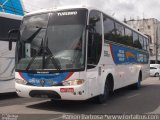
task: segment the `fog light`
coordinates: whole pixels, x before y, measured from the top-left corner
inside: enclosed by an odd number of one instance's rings
[[[16,83],[26,85],[27,83],[27,81],[22,79],[16,79],[18,78],[15,79]]]
[[[79,95],[82,95],[82,93],[83,92],[79,91]]]

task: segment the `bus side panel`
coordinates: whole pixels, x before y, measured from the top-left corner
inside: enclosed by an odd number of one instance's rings
[[[114,61],[117,66],[121,66],[121,72],[123,72],[125,84],[124,86],[129,85],[133,83],[136,83],[138,80],[139,72],[142,71],[142,76],[146,76],[147,76],[147,72],[144,72],[144,71],[148,65],[149,56],[148,53],[127,47],[122,46],[118,45],[113,45],[112,43],[111,48],[111,50],[113,55]],[[124,72],[123,70],[124,68]],[[146,77],[142,77],[144,78]]]
[[[108,74],[112,74],[114,79],[114,90],[125,86],[130,85],[137,82],[138,80],[139,72],[142,71],[142,80],[148,77],[149,73],[148,65],[149,67],[148,60],[149,56],[148,55],[146,52],[141,52],[135,49],[131,49],[131,48],[120,45],[105,43],[102,50],[103,54],[100,63],[100,65],[104,65],[102,68],[102,74],[107,77]],[[104,85],[104,81],[101,86],[101,89]],[[103,92],[103,89],[100,91]]]
[[[9,92],[15,92],[15,88],[14,73],[14,68],[15,60],[14,56],[15,52],[15,42],[13,45],[13,50],[11,51],[8,50],[8,42],[6,41],[0,41],[0,45],[1,43],[0,48],[0,93]]]

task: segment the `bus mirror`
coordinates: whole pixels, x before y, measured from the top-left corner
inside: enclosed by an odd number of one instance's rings
[[[9,48],[9,50],[12,50],[12,42],[15,42],[19,40],[20,35],[20,31],[15,29],[13,29],[9,31],[8,34]]]
[[[87,25],[86,29],[90,32],[92,31],[93,27],[92,25]]]
[[[93,25],[88,25],[87,28],[90,36],[92,36],[92,39],[95,33],[95,29]]]

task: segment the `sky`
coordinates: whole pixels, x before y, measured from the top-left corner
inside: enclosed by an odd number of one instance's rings
[[[29,12],[44,8],[51,8],[56,6],[81,5],[89,5],[103,9],[103,11],[104,11],[110,15],[122,21],[125,17],[128,20],[133,19],[137,20],[135,19],[151,18],[155,18],[159,20],[160,20],[160,13],[159,15],[160,7],[160,0],[22,0],[26,11],[30,11]]]

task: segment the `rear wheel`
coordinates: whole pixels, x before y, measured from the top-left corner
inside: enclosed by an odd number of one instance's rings
[[[141,85],[142,77],[142,73],[140,71],[137,83],[134,84],[134,88],[136,89],[140,89]]]

